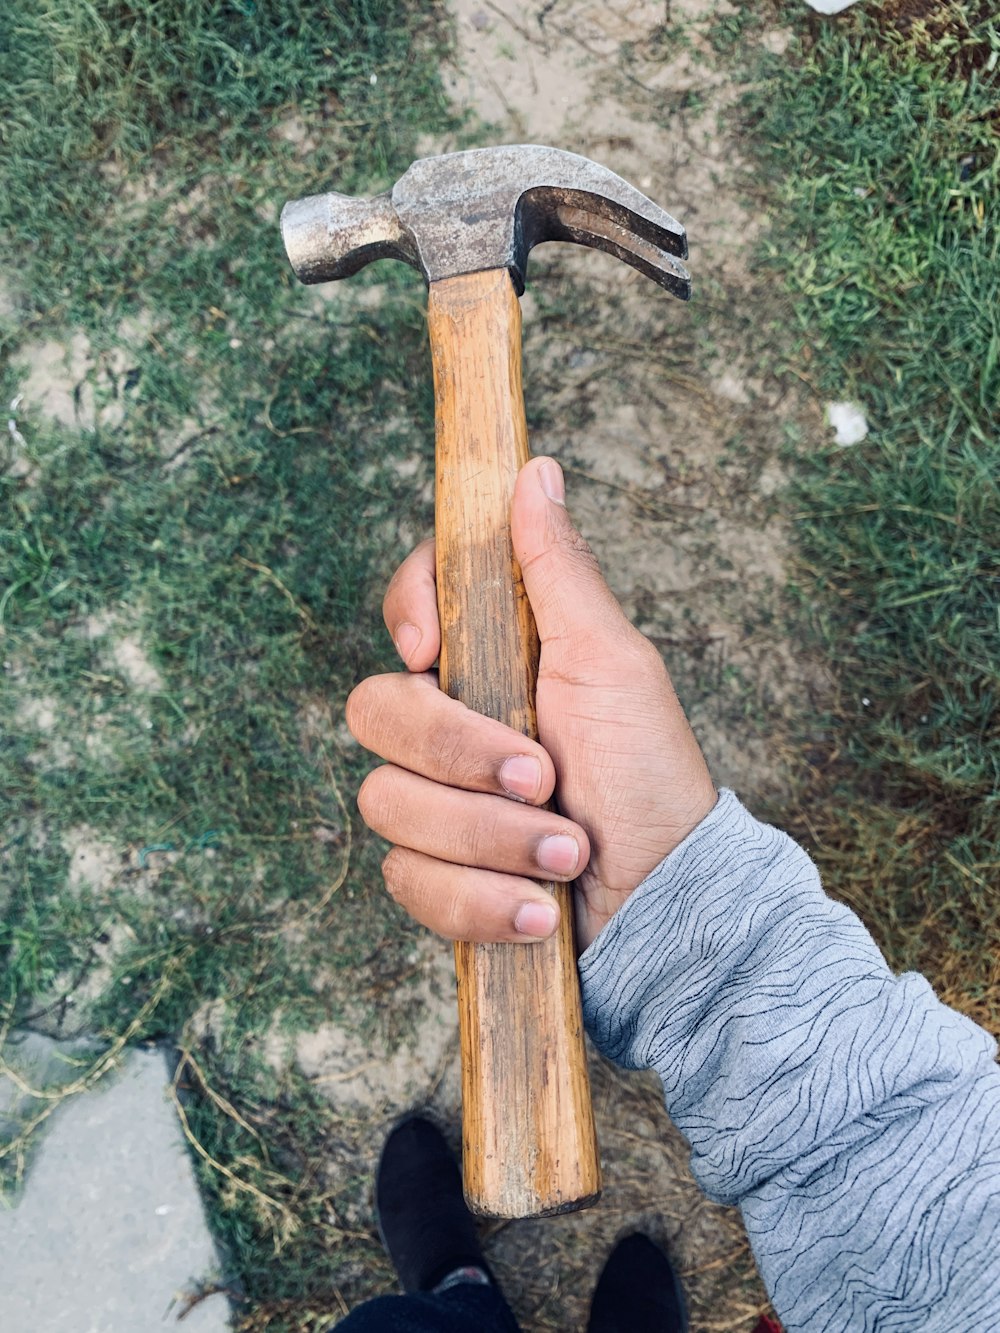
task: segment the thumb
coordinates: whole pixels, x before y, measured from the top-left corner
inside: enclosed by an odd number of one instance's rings
[[[513,549],[518,562],[542,643],[585,636],[591,640],[617,638],[634,632],[603,577],[597,561],[585,539],[576,530],[565,506],[563,472],[553,458],[539,457],[527,462],[517,477],[511,511]]]

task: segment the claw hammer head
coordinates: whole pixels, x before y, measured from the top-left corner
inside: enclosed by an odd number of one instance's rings
[[[688,254],[684,227],[619,176],[587,158],[551,147],[519,145],[480,149],[416,160],[390,191],[374,198],[359,198],[331,192],[287,203],[281,215],[282,236],[293,268],[302,282],[315,283],[349,276],[377,258],[397,258],[421,270],[428,282],[479,271],[506,268],[519,295],[523,291],[528,252],[540,242],[559,240],[590,246],[614,254],[684,300],[690,296],[690,275],[680,260]]]

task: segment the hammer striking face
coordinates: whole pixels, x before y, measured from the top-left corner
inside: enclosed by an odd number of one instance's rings
[[[292,265],[302,281],[313,283],[348,276],[377,258],[398,258],[420,269],[429,283],[428,318],[436,398],[435,544],[441,643],[438,682],[452,697],[532,738],[540,738],[534,704],[540,645],[510,538],[510,508],[516,475],[529,457],[521,384],[520,295],[530,248],[543,241],[566,240],[611,252],[684,300],[690,293],[685,232],[673,218],[611,171],[578,155],[540,146],[507,146],[415,161],[389,193],[367,200],[329,192],[285,205],[282,234]],[[574,939],[572,886],[551,884],[560,917],[557,933],[543,942],[480,945],[456,942],[463,1098],[464,1186],[472,1210],[492,1216],[523,1217],[564,1212],[595,1201],[600,1191],[600,1172],[589,1089]]]
[[[519,295],[524,289],[528,252],[544,241],[568,241],[611,252],[684,300],[690,296],[690,276],[679,259],[688,255],[684,229],[675,219],[610,170],[579,155],[544,146],[526,145],[482,149],[417,160],[388,193],[367,200],[331,192],[286,204],[281,219],[283,239],[294,270],[302,282],[315,283],[348,276],[380,257],[400,259],[421,270],[429,283],[464,274],[506,268]]]

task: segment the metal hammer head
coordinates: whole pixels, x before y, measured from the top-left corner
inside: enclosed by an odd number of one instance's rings
[[[375,259],[396,257],[420,269],[428,282],[477,271],[507,268],[518,293],[523,293],[528,252],[538,243],[555,240],[571,241],[612,253],[684,300],[690,296],[690,275],[678,258],[688,255],[684,229],[676,220],[610,170],[582,156],[549,147],[522,145],[485,148],[415,161],[389,193],[365,200],[333,192],[287,203],[281,217],[283,239],[294,270],[302,282],[315,283],[348,276]]]

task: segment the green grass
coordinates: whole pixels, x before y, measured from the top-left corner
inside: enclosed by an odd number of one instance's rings
[[[900,20],[900,7],[854,11],[835,22],[796,22],[797,36],[784,56],[757,54],[740,114],[764,173],[775,220],[761,260],[785,284],[791,332],[784,345],[793,368],[821,400],[854,399],[864,404],[873,430],[866,442],[845,451],[831,447],[795,459],[794,507],[800,564],[793,592],[816,647],[834,671],[837,700],[824,735],[805,719],[801,744],[807,758],[798,827],[814,848],[830,884],[863,911],[898,967],[922,967],[957,1003],[994,1028],[1000,1020],[1000,908],[995,890],[1000,880],[1000,494],[1000,28],[984,6],[945,6],[934,29]]]
[[[0,443],[0,646],[4,663],[0,760],[0,1029],[25,1021],[184,1041],[199,1063],[182,1069],[192,1131],[216,1165],[197,1159],[243,1300],[244,1326],[310,1330],[339,1313],[332,1273],[366,1290],[381,1274],[375,1240],[335,1220],[363,1186],[334,1113],[299,1076],[275,1073],[260,1053],[267,1032],[310,1026],[341,1012],[348,997],[374,1013],[384,990],[404,985],[414,933],[380,891],[376,847],[358,828],[352,797],[366,761],[338,737],[345,695],[358,678],[392,659],[378,609],[387,573],[432,520],[427,504],[394,474],[400,457],[431,456],[432,402],[424,340],[422,282],[397,264],[354,279],[354,293],[322,304],[291,278],[276,223],[284,199],[332,185],[355,192],[384,189],[415,155],[417,135],[455,130],[437,75],[448,37],[440,10],[388,0],[335,4],[93,3],[70,6],[15,0],[0,21],[0,250],[11,311],[0,315],[0,389],[6,405],[21,390],[39,340],[84,334],[97,358],[92,392],[118,410],[81,429],[52,422],[28,400],[16,416],[25,444]],[[68,887],[69,845],[82,833],[118,866],[98,883]],[[122,662],[121,641],[134,635],[159,679],[137,686]],[[190,1018],[221,998],[224,1040],[195,1039]],[[385,285],[383,300],[361,306],[352,298],[374,279]],[[77,1015],[72,998],[91,983],[93,1000]],[[205,1088],[240,1109],[241,1126]]]

